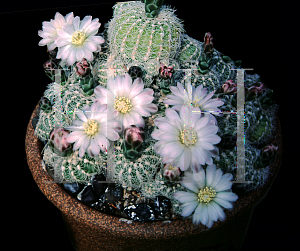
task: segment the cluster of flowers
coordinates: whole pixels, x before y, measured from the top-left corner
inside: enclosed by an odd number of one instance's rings
[[[180,82],[175,86],[170,86],[171,93],[163,102],[173,107],[165,109],[165,117],[157,117],[154,122],[158,129],[154,130],[150,136],[157,141],[153,149],[161,156],[167,172],[176,176],[180,175],[180,170],[185,173],[181,183],[188,191],[179,191],[174,194],[174,198],[180,202],[182,207],[182,216],[190,216],[194,211],[193,222],[197,224],[201,223],[209,227],[216,221],[225,219],[225,215],[221,207],[232,208],[232,202],[237,201],[237,195],[231,192],[232,181],[233,175],[224,173],[213,164],[212,157],[218,156],[218,148],[214,145],[219,143],[221,139],[217,134],[218,130],[217,121],[214,115],[219,116],[218,106],[225,104],[219,99],[211,99],[215,92],[207,93],[207,89],[200,86],[196,88],[189,84],[184,87]],[[148,117],[157,112],[159,108],[152,102],[154,98],[154,90],[145,87],[141,78],[137,78],[133,81],[128,73],[123,76],[118,76],[107,80],[107,87],[97,86],[94,90],[96,97],[91,105],[75,111],[78,119],[74,120],[70,126],[66,127],[61,135],[63,143],[60,147],[68,148],[69,144],[73,143],[73,151],[78,150],[81,158],[86,152],[92,157],[97,156],[101,151],[105,152],[109,147],[112,141],[117,141],[125,133],[125,140],[138,142],[142,140],[141,134],[145,125],[143,117]],[[92,62],[93,53],[101,49],[100,44],[104,42],[103,38],[96,35],[100,26],[98,19],[92,20],[92,16],[87,16],[81,21],[70,12],[65,18],[57,12],[54,20],[43,22],[43,31],[39,31],[39,35],[43,38],[38,45],[47,45],[49,51],[58,47],[57,57],[71,65],[86,59]],[[171,71],[166,68],[159,73],[169,76]],[[206,170],[201,166],[208,164]]]

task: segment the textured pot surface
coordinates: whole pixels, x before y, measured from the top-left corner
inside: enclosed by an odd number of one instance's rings
[[[25,144],[28,164],[34,179],[40,189],[45,195],[62,213],[71,241],[77,250],[146,250],[231,250],[238,249],[242,244],[254,206],[266,195],[278,172],[281,163],[282,147],[282,142],[281,129],[278,117],[278,124],[275,137],[272,142],[278,146],[278,151],[273,162],[270,166],[270,175],[264,186],[260,189],[241,196],[234,204],[234,208],[230,210],[223,209],[226,215],[226,220],[215,222],[210,229],[202,225],[193,225],[192,220],[175,220],[169,223],[165,222],[155,222],[145,223],[133,222],[131,225],[119,220],[120,218],[108,215],[100,212],[83,204],[66,193],[59,184],[54,183],[53,179],[44,170],[41,164],[42,159],[40,142],[34,135],[34,130],[31,123],[32,119],[35,115],[36,108],[31,117],[28,125]]]

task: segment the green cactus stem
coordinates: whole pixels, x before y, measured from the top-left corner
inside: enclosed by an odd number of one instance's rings
[[[97,84],[94,80],[93,78],[82,78],[80,81],[80,85],[84,93],[89,96],[93,94],[94,93],[94,89],[97,85]]]

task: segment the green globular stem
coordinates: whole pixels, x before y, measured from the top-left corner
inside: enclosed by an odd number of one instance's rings
[[[158,15],[159,11],[162,6],[164,2],[164,0],[145,0],[145,10],[146,16],[150,18],[154,18]]]
[[[252,130],[252,134],[251,134],[249,139],[251,142],[255,142],[259,140],[264,134],[266,131],[266,129],[268,122],[267,118],[263,118],[260,122],[257,127]]]
[[[84,78],[80,80],[80,85],[84,93],[89,96],[93,94],[94,93],[94,89],[96,86],[97,85],[93,78]]]

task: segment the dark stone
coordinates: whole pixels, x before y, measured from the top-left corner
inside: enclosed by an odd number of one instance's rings
[[[162,217],[167,219],[171,217],[171,211],[172,205],[170,199],[164,196],[156,196],[154,200],[153,209],[157,217]]]
[[[118,186],[115,186],[115,184],[109,184],[105,192],[106,199],[107,203],[114,203],[122,199],[123,197],[123,188]]]
[[[80,183],[76,183],[76,182],[74,183],[65,183],[63,184],[63,188],[65,189],[67,193],[75,197],[76,197],[79,192],[84,188],[84,185]]]
[[[91,182],[92,182],[92,186],[94,190],[98,195],[99,196],[103,195],[104,194],[107,187],[106,178],[103,174],[97,174],[95,175],[94,175]]]
[[[151,206],[144,203],[140,203],[138,204],[134,204],[129,206],[124,209],[124,213],[130,218],[133,220],[141,222],[147,221],[151,221],[155,220],[155,214],[153,209]]]
[[[87,205],[91,205],[98,201],[99,198],[95,191],[93,189],[91,185],[87,185],[77,196],[77,199],[81,201],[85,204]]]

